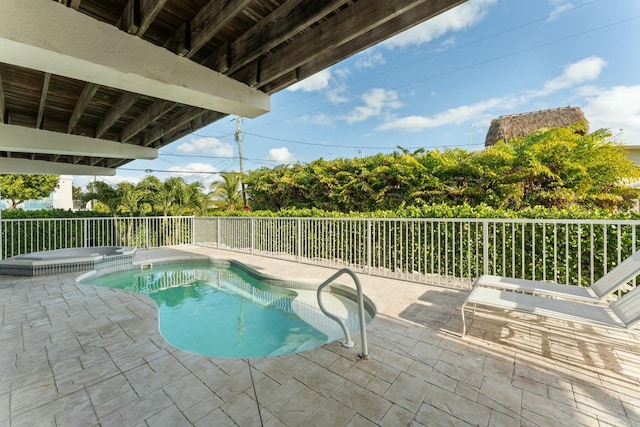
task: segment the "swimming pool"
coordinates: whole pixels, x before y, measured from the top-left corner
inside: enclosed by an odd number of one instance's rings
[[[293,353],[312,349],[343,337],[342,331],[337,323],[325,316],[318,307],[315,288],[301,282],[286,283],[280,279],[277,284],[270,284],[238,266],[202,263],[188,264],[184,263],[118,272],[80,279],[81,283],[97,286],[104,286],[131,291],[147,295],[155,301],[158,307],[159,330],[163,337],[176,348],[205,356],[235,358],[272,356]],[[356,305],[347,288],[336,287],[333,292],[323,293],[323,302],[328,309],[346,322],[350,332],[355,333],[359,327]],[[371,303],[365,311],[368,323],[376,312]]]

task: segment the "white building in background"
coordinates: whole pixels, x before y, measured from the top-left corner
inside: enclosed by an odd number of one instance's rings
[[[28,200],[18,205],[18,209],[31,210],[54,209],[73,210],[73,184],[71,175],[61,175],[59,178],[58,186],[48,197],[38,200]],[[0,208],[5,209],[10,206],[10,202],[4,200],[0,200]]]
[[[58,187],[54,191],[52,194],[53,196],[53,209],[73,210],[73,180],[71,175],[61,175],[59,181]]]

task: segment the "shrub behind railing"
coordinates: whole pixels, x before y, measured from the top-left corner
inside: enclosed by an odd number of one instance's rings
[[[219,237],[223,246],[267,255],[337,266],[345,265],[367,271],[404,278],[423,277],[430,274],[441,274],[454,277],[472,279],[484,273],[589,285],[639,248],[637,238],[640,225],[637,214],[629,213],[612,215],[604,211],[562,210],[538,208],[512,212],[482,207],[432,205],[421,207],[369,213],[338,214],[315,209],[289,210],[278,212],[234,212],[222,222],[220,234],[201,241],[216,241]],[[233,232],[227,231],[228,221],[233,222]],[[242,243],[237,245],[235,237],[242,235]]]

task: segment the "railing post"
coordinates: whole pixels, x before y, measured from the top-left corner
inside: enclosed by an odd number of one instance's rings
[[[191,221],[191,243],[192,245],[196,243],[196,239],[195,224],[195,215],[192,215],[190,219]]]
[[[220,231],[221,225],[221,218],[219,217],[217,218],[216,219],[216,226],[217,224],[216,231],[216,246],[219,250],[221,246],[220,244],[221,234],[221,229]]]
[[[251,216],[250,221],[250,254],[254,256],[255,238],[255,221],[254,223],[255,218]]]
[[[483,222],[483,274],[489,274],[489,227],[488,220],[484,219]]]
[[[302,236],[301,225],[302,221],[301,218],[297,218],[296,222],[297,226],[296,250],[297,254],[297,262],[300,263],[302,258],[301,256],[302,248]]]
[[[372,267],[372,258],[371,260],[372,254],[372,221],[369,217],[369,219],[367,219],[367,274],[371,275]]]
[[[146,224],[145,225],[145,242],[146,248],[149,248],[150,242],[150,236],[151,232],[150,227],[150,220],[147,216],[145,219]]]

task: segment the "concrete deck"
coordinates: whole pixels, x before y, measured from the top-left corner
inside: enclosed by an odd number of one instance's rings
[[[640,341],[637,335],[511,313],[478,311],[470,317],[468,336],[461,340],[460,304],[467,292],[360,275],[366,293],[376,304],[380,313],[369,326],[370,360],[356,361],[358,349],[345,349],[335,342],[313,351],[280,357],[232,360],[202,357],[177,350],[166,343],[158,332],[156,307],[151,299],[137,294],[74,283],[76,274],[32,278],[0,277],[0,426],[179,426],[183,425],[210,426],[362,426],[439,425],[518,426],[617,426],[640,425]],[[335,270],[197,247],[137,251],[137,259],[152,259],[178,249],[236,259],[266,273],[323,280]]]

